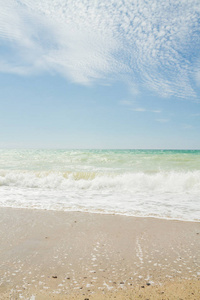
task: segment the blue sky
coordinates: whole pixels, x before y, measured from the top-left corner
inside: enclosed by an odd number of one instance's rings
[[[79,0],[74,1],[56,0],[6,0],[0,0],[0,147],[14,148],[81,148],[173,148],[200,149],[200,3],[195,0],[152,1],[120,0],[103,1]]]

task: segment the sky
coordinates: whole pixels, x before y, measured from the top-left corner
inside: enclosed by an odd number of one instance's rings
[[[0,0],[0,148],[71,148],[168,149],[200,149],[200,0],[58,0]]]

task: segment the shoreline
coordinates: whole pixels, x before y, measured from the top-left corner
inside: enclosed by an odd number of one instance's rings
[[[130,218],[148,219],[157,220],[173,221],[191,223],[199,223],[200,225],[200,219],[193,219],[195,220],[186,219],[170,218],[158,216],[149,216],[131,215],[114,212],[113,213],[111,212],[94,211],[74,210],[59,210],[53,209],[39,208],[33,207],[35,208],[20,207],[4,206],[0,206],[0,210],[3,209],[23,210],[28,211],[37,211],[50,212],[67,213],[71,213],[90,214],[99,215],[114,216],[118,216]]]
[[[160,288],[169,293],[177,286],[188,287],[184,288],[186,296],[182,295],[183,299],[197,299],[200,288],[200,222],[183,221],[160,219],[152,217],[139,217],[83,212],[69,212],[14,208],[8,208],[0,207],[0,236],[2,242],[0,248],[1,281],[0,290],[0,299],[31,299],[84,299],[85,295],[92,299],[111,299],[115,297],[121,299],[138,295],[151,299],[164,299],[160,292]]]

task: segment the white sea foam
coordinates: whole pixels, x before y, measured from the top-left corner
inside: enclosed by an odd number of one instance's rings
[[[199,217],[197,211],[200,195],[200,171],[196,171],[183,173],[179,172],[161,172],[153,174],[137,173],[114,174],[108,173],[82,172],[68,173],[56,172],[11,171],[5,171],[0,171],[0,205],[5,206],[63,210],[76,210],[133,215],[146,216],[153,216],[178,219],[197,220]]]
[[[65,190],[73,188],[75,192],[88,189],[96,191],[110,191],[115,190],[135,193],[143,191],[152,192],[150,191],[172,193],[184,192],[191,193],[200,192],[200,171],[178,172],[167,172],[145,173],[141,172],[127,173],[113,173],[109,172],[105,173],[91,172],[56,172],[51,171],[47,172],[23,171],[10,171],[0,170],[0,187],[4,186],[28,188],[49,189]]]
[[[35,150],[27,151],[1,150],[0,155],[0,206],[60,210],[73,210],[141,216],[152,216],[162,218],[169,218],[185,220],[200,220],[200,157],[199,153],[166,152],[124,151],[40,151]]]

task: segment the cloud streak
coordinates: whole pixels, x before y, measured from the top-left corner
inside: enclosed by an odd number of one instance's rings
[[[169,119],[156,119],[156,121],[162,123],[166,123],[170,121]]]
[[[195,97],[194,87],[199,78],[200,70],[199,66],[200,56],[199,22],[200,10],[199,2],[195,0],[153,1],[122,0],[100,1],[78,0],[74,1],[48,0],[39,1],[25,0],[0,0],[0,38],[1,48],[0,71],[5,72],[23,74],[38,72],[54,72],[59,73],[76,83],[88,85],[94,82],[102,84],[108,81],[119,80],[125,81],[141,90],[146,89],[151,90],[163,96]]]

